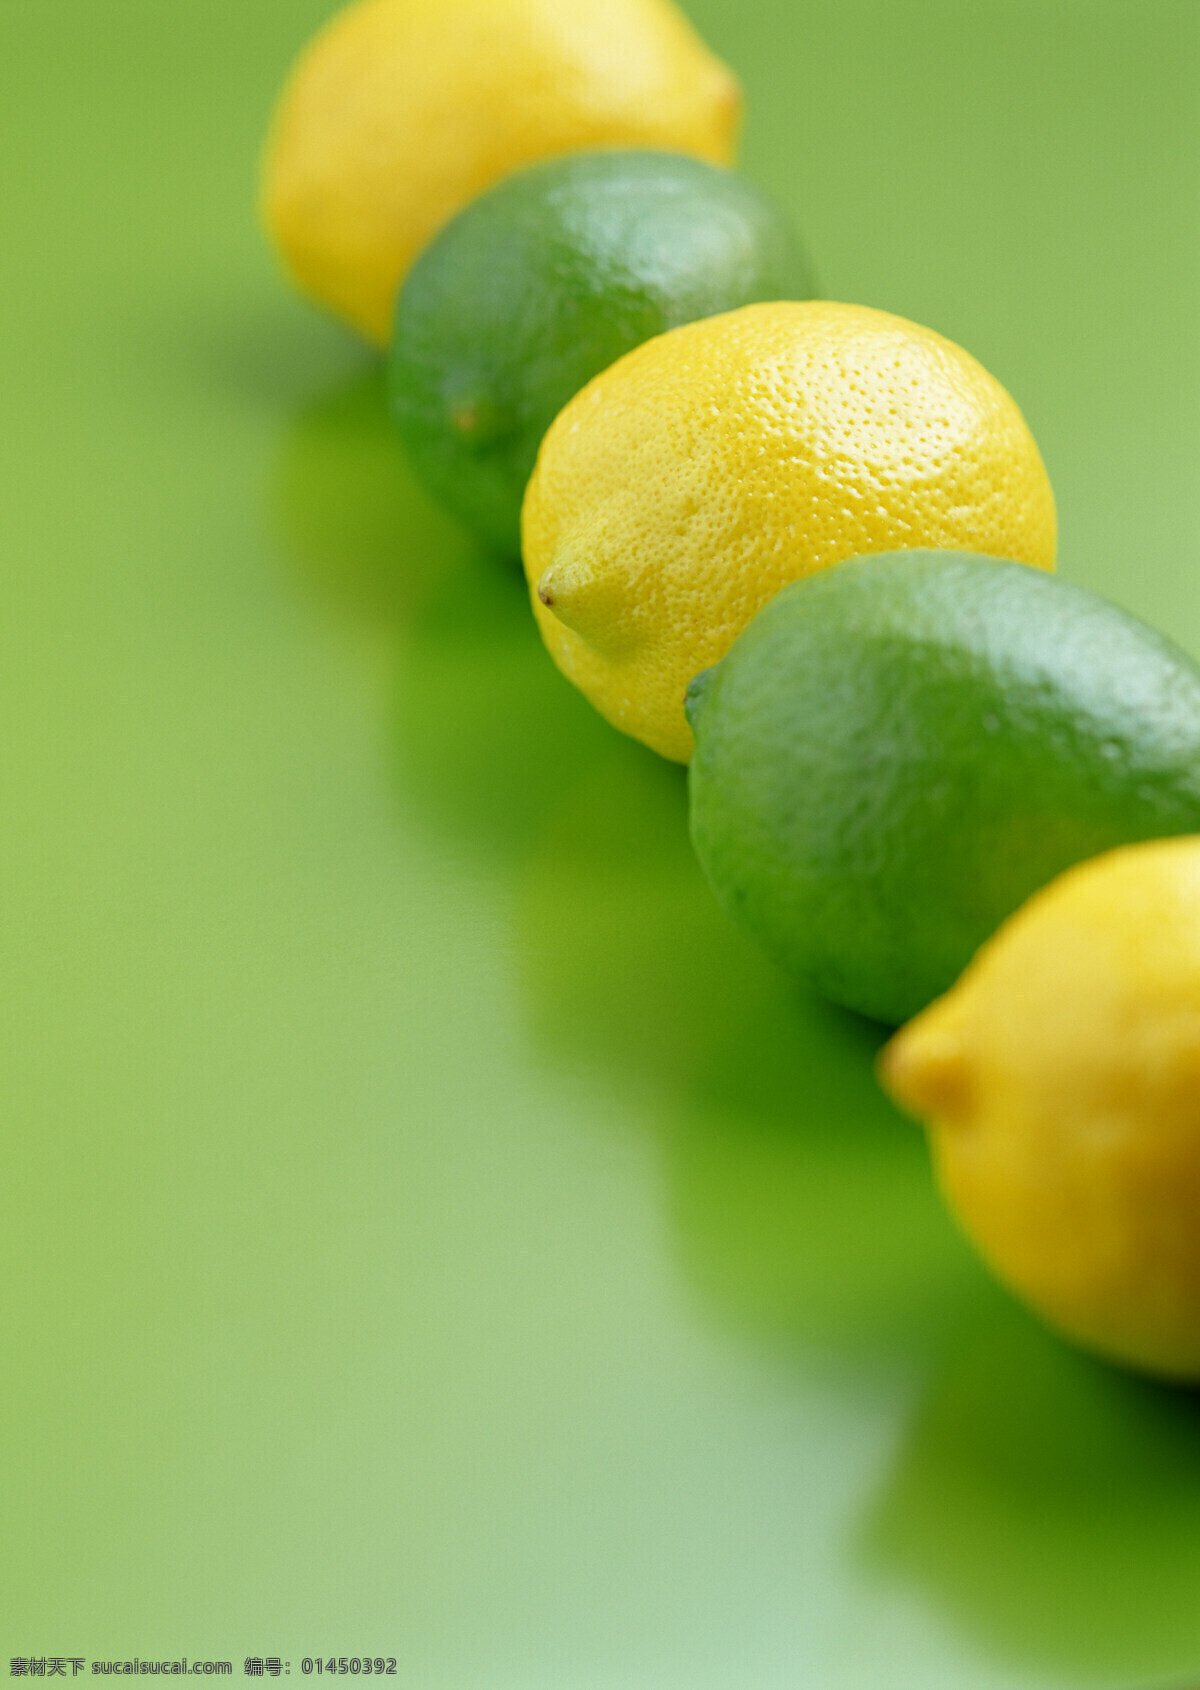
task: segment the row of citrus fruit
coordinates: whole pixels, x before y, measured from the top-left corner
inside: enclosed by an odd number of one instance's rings
[[[728,169],[738,105],[736,83],[663,0],[356,0],[313,41],[284,92],[266,157],[264,211],[301,285],[389,350],[390,394],[416,470],[497,549],[522,552],[535,613],[553,659],[615,725],[690,767],[693,839],[717,895],[785,964],[840,1002],[894,1024],[938,1002],[892,1043],[881,1072],[894,1093],[930,1121],[944,1189],[1000,1274],[1071,1334],[1103,1351],[1166,1374],[1200,1376],[1200,1015],[1196,845],[1133,849],[1055,881],[1062,871],[1126,843],[1200,831],[1200,672],[1168,642],[1103,601],[1053,578],[1056,509],[1038,450],[1012,398],[967,354],[931,331],[871,309],[816,301],[803,256],[781,213]]]

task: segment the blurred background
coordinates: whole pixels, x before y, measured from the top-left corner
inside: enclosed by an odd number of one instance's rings
[[[271,102],[293,54],[331,8],[314,0],[4,0],[0,7],[0,158],[4,195],[0,521],[4,924],[0,1647],[9,1655],[251,1657],[392,1656],[404,1690],[1147,1690],[1200,1678],[1200,1403],[1070,1352],[992,1286],[939,1208],[919,1131],[889,1108],[871,1077],[881,1030],[807,999],[726,924],[690,855],[684,775],[608,729],[541,652],[521,585],[424,500],[391,434],[372,356],[288,291],[254,224],[255,163]],[[1200,11],[1184,0],[693,0],[689,15],[746,87],[743,170],[794,213],[826,295],[902,313],[962,343],[1011,390],[1037,437],[1059,500],[1062,573],[1142,614],[1200,657],[1200,219]]]

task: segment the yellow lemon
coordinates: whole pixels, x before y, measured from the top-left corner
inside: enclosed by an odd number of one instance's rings
[[[671,330],[627,354],[583,388],[555,419],[543,442],[522,510],[523,553],[538,622],[554,660],[612,723],[667,756],[686,763],[694,747],[683,704],[689,680],[720,658],[744,626],[784,584],[854,555],[910,548],[956,549],[1054,568],[1056,529],[1053,495],[1035,443],[1012,397],[971,356],[929,329],[871,308],[826,302],[755,304]]]
[[[265,224],[299,285],[380,345],[389,342],[397,287],[414,258],[444,222],[482,190],[516,168],[548,156],[609,146],[661,147],[722,164],[731,159],[740,111],[740,90],[734,76],[708,50],[670,0],[358,0],[333,17],[301,54],[280,97],[263,163],[261,201]]]
[[[1193,835],[1122,847],[1070,870],[1033,897],[981,950],[955,987],[897,1034],[880,1059],[883,1082],[903,1106],[927,1120],[940,1184],[963,1225],[1000,1278],[1068,1336],[1106,1356],[1167,1377],[1200,1380],[1200,837]]]

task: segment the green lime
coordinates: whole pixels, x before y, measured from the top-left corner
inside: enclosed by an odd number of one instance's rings
[[[391,403],[415,470],[431,492],[494,547],[518,554],[520,505],[545,430],[569,399],[595,375],[638,344],[673,327],[757,301],[809,297],[811,281],[785,217],[740,176],[689,157],[658,151],[612,150],[553,158],[509,177],[471,203],[440,232],[413,267],[399,297],[388,373]]]
[[[693,681],[687,706],[697,745],[689,776],[692,840],[720,900],[784,965],[834,1000],[887,1023],[904,1021],[952,985],[981,943],[1034,891],[1076,862],[1127,842],[1200,830],[1200,670],[1164,637],[1090,592],[1020,564],[953,552],[909,551],[850,560],[783,589],[742,633],[719,664]]]

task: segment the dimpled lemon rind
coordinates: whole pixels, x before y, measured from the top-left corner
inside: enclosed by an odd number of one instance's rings
[[[926,1120],[940,1183],[953,1210],[997,1275],[1063,1333],[1104,1356],[1171,1379],[1200,1380],[1200,838],[1195,835],[1123,847],[1068,871],[1029,901],[979,953],[956,987],[897,1034],[882,1056],[881,1078],[902,1106]]]
[[[1056,538],[1055,502],[1036,444],[1011,396],[971,356],[931,330],[871,308],[827,302],[755,304],[670,331],[627,354],[581,390],[556,418],[543,443],[521,514],[523,554],[538,623],[554,660],[610,722],[670,758],[687,763],[694,744],[682,707],[688,681],[719,658],[762,605],[786,583],[854,555],[915,547],[972,551],[1053,569]]]
[[[381,346],[390,341],[395,295],[413,259],[448,218],[499,177],[542,157],[609,146],[662,147],[723,164],[732,158],[741,105],[739,85],[669,0],[358,0],[335,15],[300,55],[277,103],[261,172],[261,216],[298,286]]]

